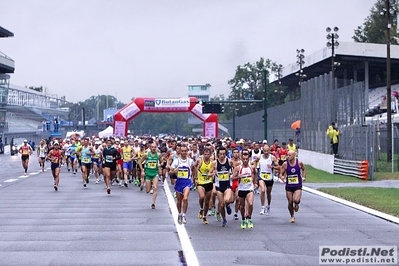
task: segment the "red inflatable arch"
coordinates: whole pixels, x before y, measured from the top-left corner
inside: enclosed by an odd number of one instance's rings
[[[189,97],[191,98],[175,99],[140,98],[137,98],[119,110],[114,116],[114,136],[127,136],[128,126],[128,122],[142,112],[190,112],[204,122],[203,127],[203,136],[211,138],[218,138],[218,118],[217,114],[202,114],[202,105],[197,104],[198,99],[194,97]]]

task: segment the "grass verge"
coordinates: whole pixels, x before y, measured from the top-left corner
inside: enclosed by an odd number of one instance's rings
[[[316,169],[308,165],[306,165],[306,182],[309,183],[335,183],[340,182],[338,183],[359,182],[367,182],[363,180],[355,177],[336,174],[331,174],[321,170]]]
[[[384,188],[364,187],[360,188],[348,187],[343,187],[341,188],[319,188],[318,190],[343,199],[365,206],[397,217],[399,217],[399,188]]]

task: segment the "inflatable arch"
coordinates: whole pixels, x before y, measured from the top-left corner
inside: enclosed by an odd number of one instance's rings
[[[127,136],[128,126],[128,122],[142,112],[190,112],[203,121],[203,136],[211,138],[218,138],[218,118],[217,114],[202,114],[202,105],[197,103],[198,99],[194,97],[189,98],[175,99],[140,98],[136,98],[128,104],[115,113],[114,118],[114,136]]]

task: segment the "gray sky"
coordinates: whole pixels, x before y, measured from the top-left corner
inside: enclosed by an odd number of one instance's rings
[[[296,62],[296,49],[304,48],[307,55],[324,48],[326,44],[326,27],[339,26],[339,42],[351,41],[355,28],[364,22],[376,0],[272,0],[140,0],[16,0],[10,1],[0,0],[1,11],[0,25],[14,33],[14,38],[0,38],[0,50],[15,60],[16,68],[10,83],[22,86],[46,86],[51,93],[66,97],[68,101],[77,102],[98,94],[108,94],[116,96],[120,101],[128,103],[132,97],[178,98],[187,96],[187,85],[211,83],[211,96],[219,94],[229,95],[230,89],[227,81],[233,77],[237,66],[256,61],[261,57],[268,58],[284,66]]]

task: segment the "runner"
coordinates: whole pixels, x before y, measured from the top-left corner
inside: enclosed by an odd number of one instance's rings
[[[128,180],[131,175],[133,167],[134,150],[133,150],[128,141],[122,141],[121,144],[123,144],[122,151],[123,166],[124,186],[127,187],[128,187]]]
[[[142,178],[144,178],[146,183],[146,193],[150,193],[152,189],[152,203],[151,208],[155,210],[155,204],[157,195],[158,181],[158,171],[160,167],[160,163],[162,160],[161,154],[157,152],[157,146],[153,141],[150,145],[150,151],[149,151],[143,155],[139,162],[139,165]],[[144,169],[143,167],[144,164]]]
[[[178,218],[178,224],[186,224],[186,214],[188,207],[188,198],[190,191],[193,186],[193,180],[195,180],[196,169],[194,163],[192,159],[187,157],[187,146],[183,145],[180,150],[180,157],[176,158],[172,163],[170,170],[170,174],[176,174],[177,178],[176,182],[174,186],[176,192],[177,202],[177,208],[179,213]],[[181,210],[183,206],[183,211]]]
[[[199,198],[199,202],[200,208],[198,216],[199,219],[203,219],[203,224],[208,224],[206,216],[208,212],[209,206],[209,201],[211,196],[211,192],[213,188],[213,179],[214,173],[210,171],[212,166],[212,161],[210,160],[211,152],[209,149],[205,149],[203,154],[195,163],[195,167],[198,171],[197,178],[195,179],[195,183],[197,187]]]
[[[29,145],[27,140],[26,139],[22,142],[24,143],[19,147],[18,151],[21,155],[22,165],[24,169],[24,175],[27,176],[27,172],[29,163],[29,156],[32,155],[33,151],[32,147]]]
[[[83,140],[83,144],[79,153],[81,160],[81,171],[83,182],[83,186],[86,187],[89,182],[90,172],[92,162],[91,157],[94,153],[94,152],[93,148],[89,145],[89,140],[90,139],[86,138]]]
[[[116,168],[116,161],[120,159],[122,157],[121,156],[117,150],[117,149],[113,148],[112,145],[112,140],[108,139],[106,143],[107,147],[103,150],[102,154],[103,160],[103,174],[107,189],[107,194],[111,193],[110,185],[111,183],[111,179],[115,178]]]
[[[71,167],[70,152],[69,147],[71,146],[70,139],[66,139],[65,143],[62,147],[63,153],[64,151],[64,156],[66,161],[67,167],[68,172],[69,172]]]
[[[294,211],[298,213],[302,192],[302,182],[305,182],[306,178],[306,170],[304,164],[296,158],[296,153],[293,151],[289,151],[287,155],[287,161],[283,163],[281,170],[280,175],[281,180],[286,183],[285,189],[286,191],[286,195],[288,202],[288,209],[291,216],[290,222],[295,223]]]
[[[248,224],[248,228],[253,228],[253,223],[251,217],[253,210],[254,195],[253,190],[258,186],[257,182],[256,173],[256,167],[250,165],[249,162],[250,158],[248,152],[243,152],[241,160],[242,160],[242,164],[234,169],[232,180],[239,180],[238,189],[238,193],[240,204],[240,210],[242,219],[241,224],[241,228],[245,229]],[[247,206],[244,205],[247,203]]]
[[[63,151],[60,150],[59,147],[60,146],[58,142],[54,142],[53,144],[53,148],[51,149],[47,155],[46,159],[50,161],[51,163],[51,169],[54,180],[54,190],[57,191],[58,191],[59,182],[60,166],[60,162],[63,155]]]
[[[42,169],[42,172],[44,172],[46,157],[48,150],[45,140],[41,140],[39,144],[39,146],[37,150],[38,159],[39,165]]]
[[[96,184],[100,183],[99,182],[99,177],[102,173],[102,150],[101,141],[97,140],[99,141],[95,141],[95,144],[93,149],[94,153],[92,156],[92,164],[94,172],[94,174],[96,178]]]
[[[260,189],[261,189],[260,195],[261,207],[260,215],[265,215],[263,214],[270,215],[271,193],[274,182],[273,177],[273,173],[272,173],[274,166],[272,165],[277,164],[277,158],[270,154],[270,148],[267,144],[263,146],[263,153],[260,159],[258,160],[259,164],[258,180]],[[268,204],[265,208],[265,193],[267,196],[267,200]]]
[[[233,216],[234,218],[234,220],[238,220],[239,203],[238,196],[238,188],[237,190],[238,184],[238,180],[234,180],[233,182],[232,180],[232,191],[234,195],[235,199],[235,211]],[[234,143],[232,143],[231,146],[233,150],[232,151],[232,159],[231,159],[233,170],[237,167],[242,164],[240,157],[240,154]]]
[[[229,205],[231,203],[234,201],[234,197],[233,193],[231,189],[231,181],[230,177],[232,166],[232,162],[226,158],[227,150],[223,147],[219,147],[217,150],[217,159],[213,162],[211,172],[216,172],[215,179],[215,184],[218,201],[218,212],[216,216],[217,221],[222,221],[222,227],[226,226],[227,222],[226,215],[226,210],[228,215],[230,215],[232,211]]]
[[[71,154],[70,155],[69,157],[72,170],[73,174],[76,174],[77,172],[77,167],[78,163],[77,154],[78,145],[76,145],[76,143],[75,139],[72,138],[71,140],[71,144],[68,148],[67,153]]]

